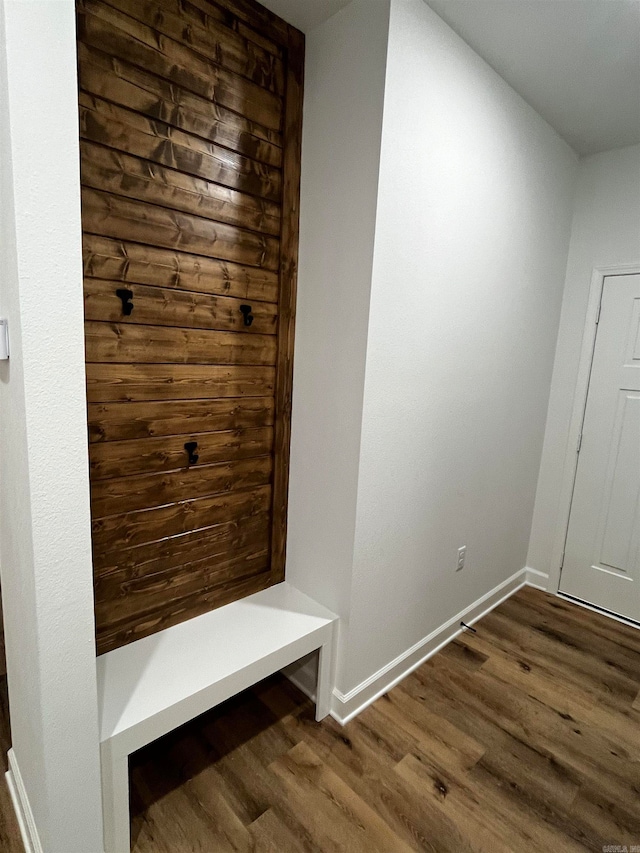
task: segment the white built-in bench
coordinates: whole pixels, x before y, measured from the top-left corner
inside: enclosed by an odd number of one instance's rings
[[[334,640],[337,616],[285,582],[102,655],[97,658],[98,685],[100,710],[102,779],[106,853],[129,853],[130,839],[128,758],[131,753],[311,652],[320,649],[315,718],[319,720],[329,714]]]

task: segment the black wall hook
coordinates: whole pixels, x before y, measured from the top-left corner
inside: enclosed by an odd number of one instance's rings
[[[252,308],[251,305],[244,304],[240,306],[240,311],[243,315],[244,319],[244,325],[248,327],[252,324],[254,318],[251,312]]]
[[[195,440],[184,444],[184,448],[188,455],[188,462],[190,466],[197,463],[199,458],[199,454],[195,452],[197,450],[198,444]]]
[[[121,288],[116,290],[116,296],[120,298],[122,302],[122,313],[126,316],[130,316],[133,310],[134,306],[132,301],[133,297],[133,291],[129,289]]]

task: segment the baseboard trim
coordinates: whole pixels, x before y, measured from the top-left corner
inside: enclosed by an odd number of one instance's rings
[[[331,715],[339,724],[344,725],[360,713],[377,699],[391,689],[462,632],[460,625],[461,620],[469,625],[480,619],[524,586],[530,583],[529,572],[536,572],[527,568],[523,568],[490,591],[371,676],[346,694],[341,693],[336,687],[333,692]],[[531,585],[538,586],[540,573],[531,576],[534,581]]]
[[[14,751],[10,749],[7,756],[9,768],[6,774],[6,779],[15,813],[19,826],[26,853],[43,853],[43,848],[41,844],[32,812]]]
[[[525,567],[527,585],[540,589],[548,592],[549,574],[530,567]]]

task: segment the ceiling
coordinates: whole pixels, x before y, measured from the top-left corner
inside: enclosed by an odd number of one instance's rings
[[[640,143],[640,0],[424,0],[581,155]],[[261,0],[266,6],[306,33],[346,6],[349,0]]]
[[[580,154],[589,154],[640,142],[640,0],[426,0],[431,7],[479,54]]]

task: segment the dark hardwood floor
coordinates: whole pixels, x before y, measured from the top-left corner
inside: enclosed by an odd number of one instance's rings
[[[3,674],[0,678],[0,815],[0,852],[5,853],[24,853],[19,827],[14,812],[5,778],[5,774],[8,768],[7,759],[7,753],[11,745],[9,719],[7,684],[7,677]],[[4,650],[4,642],[2,644]]]
[[[311,704],[281,676],[274,677],[140,751],[132,759],[133,850],[137,853],[215,853],[219,851],[390,853],[412,850],[459,853],[601,851],[605,845],[640,845],[640,632],[531,588],[523,589],[476,625],[477,632],[461,636],[344,728],[330,719],[316,725]],[[14,852],[1,835],[7,820],[5,799],[0,800],[0,850]]]

